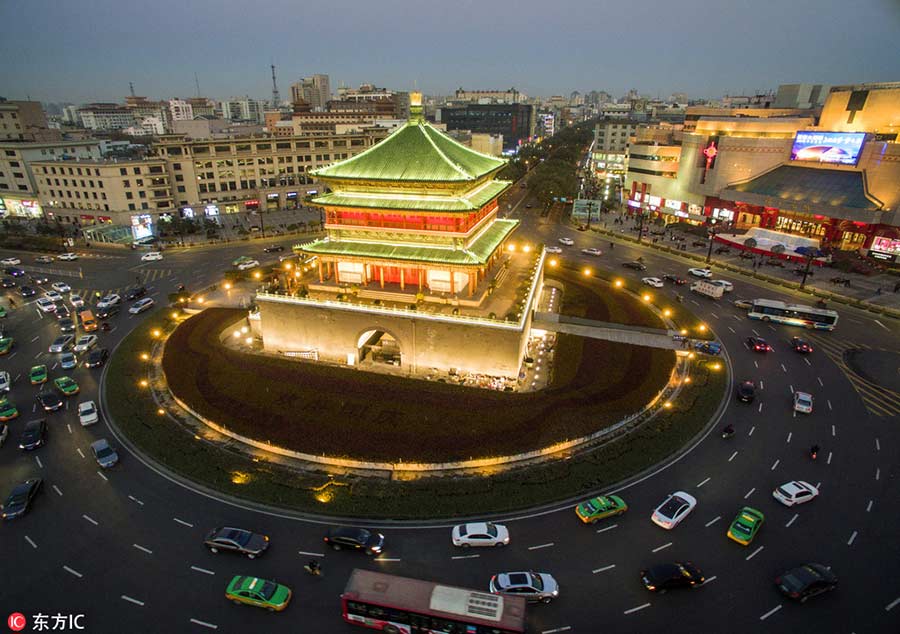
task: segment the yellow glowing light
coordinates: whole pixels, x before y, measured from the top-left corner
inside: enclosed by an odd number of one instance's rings
[[[687,333],[687,329],[681,329],[680,332],[681,335],[686,335]]]
[[[231,479],[232,483],[237,484],[244,484],[248,483],[252,479],[249,473],[238,471],[233,471],[231,475]]]
[[[151,332],[152,337],[157,338],[161,336],[161,331],[158,329],[153,329]]]
[[[149,384],[147,380],[146,379],[142,379],[139,383],[140,386],[143,387],[147,387]]]
[[[294,276],[297,278],[301,277],[301,272],[299,271],[295,271]]]
[[[525,245],[523,248],[523,252],[528,253],[531,251],[531,246],[529,245]]]
[[[666,402],[665,402],[663,406],[668,409],[672,407],[672,403],[668,401]]]
[[[507,246],[507,250],[511,252],[514,252],[516,249],[515,244],[512,244],[512,243]]]
[[[171,317],[173,320],[178,318],[178,313],[176,312],[172,312],[171,315]]]
[[[664,316],[669,317],[672,315],[672,311],[668,308],[663,311]]]
[[[291,270],[292,269],[292,265],[290,262],[286,262],[283,267],[287,270]]]
[[[225,283],[224,286],[225,290],[230,290],[232,287],[231,283]]]
[[[549,266],[554,267],[555,267],[558,265],[558,261],[554,258],[555,259],[550,259],[548,262]]]
[[[261,272],[257,271],[255,272],[254,273],[254,278],[256,279],[260,279],[261,277]]]
[[[198,303],[202,304],[205,302],[205,298],[203,297],[199,297],[197,300]]]
[[[701,332],[705,332],[707,328],[706,325],[702,324],[701,323],[698,327],[698,330]]]
[[[694,359],[695,357],[695,353],[693,352],[689,352],[688,354],[688,358],[690,359]]]
[[[715,363],[712,365],[712,369],[715,370],[720,370],[721,368],[721,364],[717,363]]]
[[[249,345],[253,343],[253,339],[252,337],[248,337],[245,339],[245,343]]]
[[[165,414],[165,410],[161,408],[160,407],[157,411],[158,416],[159,415],[163,415]]]
[[[233,330],[233,335],[235,338],[239,338],[241,336],[241,332],[239,330],[235,330],[234,332]]]
[[[642,297],[643,301],[648,302],[652,299],[652,296],[649,294],[645,293]]]
[[[584,276],[589,276],[592,274],[592,270],[588,267],[585,267],[582,272]]]
[[[150,356],[149,354],[145,352],[140,355],[140,358],[145,361],[148,360],[149,360]]]
[[[617,288],[621,288],[623,285],[623,281],[619,279],[618,279],[614,281],[614,286]]]
[[[247,326],[242,326],[240,330],[241,333],[245,334],[249,331],[248,330]]]
[[[685,377],[684,382],[687,383],[691,383],[691,377]]]
[[[333,496],[332,492],[328,491],[319,491],[314,496],[317,501],[325,504],[329,503],[333,500]]]

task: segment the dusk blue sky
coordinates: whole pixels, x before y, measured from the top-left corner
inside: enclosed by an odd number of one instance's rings
[[[268,64],[275,62],[282,97],[289,96],[289,83],[312,73],[330,74],[333,90],[342,83],[354,86],[364,82],[406,91],[416,86],[428,94],[449,94],[458,87],[479,89],[515,87],[529,95],[550,95],[597,89],[619,95],[631,88],[654,95],[683,91],[696,98],[774,89],[779,83],[811,82],[833,84],[900,80],[900,2],[896,0],[592,0],[379,0],[375,2],[360,0],[156,0],[150,3],[125,0],[0,0],[0,96],[48,101],[121,101],[133,80],[137,94],[158,98],[195,95],[194,72],[199,75],[202,94],[216,98],[247,94],[265,99],[272,92]]]

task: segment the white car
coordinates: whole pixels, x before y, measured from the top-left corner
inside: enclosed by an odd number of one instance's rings
[[[76,253],[68,252],[58,255],[56,260],[67,261],[73,261],[78,259],[78,255]]]
[[[86,352],[96,344],[99,338],[95,335],[82,335],[77,341],[74,348],[74,352]]]
[[[85,302],[83,298],[80,295],[74,294],[70,296],[70,301],[71,305],[75,308],[80,308],[84,306]]]
[[[52,313],[56,312],[57,308],[54,302],[49,299],[45,298],[39,298],[36,302],[37,307],[44,313]]]
[[[20,259],[13,257],[0,260],[0,265],[9,266],[15,266],[21,263]]]
[[[236,266],[240,270],[245,270],[257,267],[261,264],[256,260],[248,260],[240,263]]]
[[[809,414],[813,412],[813,398],[811,394],[798,391],[794,393],[793,400],[793,410],[797,412]]]
[[[504,525],[487,522],[477,522],[458,525],[453,527],[451,537],[454,546],[464,547],[488,547],[509,545],[509,532]]]
[[[98,411],[93,401],[85,401],[78,404],[78,413],[79,421],[83,427],[97,423],[99,419]]]
[[[688,269],[689,274],[690,274],[696,277],[707,278],[712,278],[712,272],[710,269],[702,268],[692,268]]]
[[[567,246],[571,246],[575,245],[573,240],[569,238],[564,237],[558,239],[558,242],[563,245]]]
[[[133,304],[129,309],[129,314],[136,315],[150,309],[156,302],[151,298],[142,298]]]
[[[646,285],[656,288],[661,288],[664,286],[664,282],[660,278],[654,277],[646,277],[642,278],[641,282]]]
[[[50,345],[48,349],[49,353],[61,353],[66,351],[72,344],[74,340],[74,336],[70,334],[64,334],[57,337]]]
[[[581,250],[582,253],[587,255],[598,256],[602,255],[602,251],[600,249],[596,248],[586,248]]]
[[[141,256],[141,261],[159,261],[163,259],[162,253],[158,252],[149,252]]]
[[[117,294],[111,294],[103,297],[101,299],[97,304],[97,308],[100,309],[107,308],[114,305],[118,305],[121,301],[121,297]]]
[[[692,496],[681,490],[670,495],[656,508],[651,517],[652,522],[665,529],[670,530],[677,526],[695,507],[697,503],[696,499]]]
[[[74,369],[77,367],[78,363],[76,355],[71,352],[66,352],[61,355],[59,363],[62,369]]]
[[[733,285],[731,282],[724,280],[711,280],[709,283],[720,287],[726,292],[732,292],[734,289]]]
[[[9,373],[6,371],[0,371],[0,393],[10,392],[11,388],[12,380]]]
[[[818,496],[819,492],[816,487],[804,481],[790,481],[780,486],[773,491],[773,497],[784,505],[789,507],[810,501]]]
[[[63,296],[59,293],[55,291],[48,291],[44,293],[44,297],[54,302],[60,302],[64,300]]]
[[[562,249],[561,247],[553,246],[548,246],[544,248],[546,252],[555,254],[562,253]]]
[[[54,282],[51,286],[54,290],[60,293],[67,293],[71,291],[71,287],[67,283],[63,282]]]

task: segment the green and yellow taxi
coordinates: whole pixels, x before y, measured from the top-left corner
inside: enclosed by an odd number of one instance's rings
[[[0,355],[4,355],[9,353],[12,348],[15,340],[11,337],[4,337],[0,339]]]
[[[76,381],[70,377],[64,376],[54,379],[54,384],[59,391],[65,396],[72,396],[79,393],[80,389]]]
[[[15,406],[7,397],[3,397],[0,401],[0,421],[5,422],[18,417],[19,413]]]
[[[33,385],[37,385],[45,383],[48,378],[48,370],[46,365],[36,365],[31,368],[29,374],[30,383]]]
[[[3,318],[7,317],[7,311],[5,307],[1,306],[0,307],[0,318]]]
[[[751,507],[743,507],[731,524],[726,536],[739,544],[746,546],[752,542],[765,520],[764,514],[760,511]]]
[[[601,519],[622,514],[629,508],[622,498],[614,495],[609,496],[599,496],[578,504],[575,510],[577,515],[583,522],[592,524]]]
[[[225,595],[227,599],[237,604],[246,604],[267,609],[271,611],[281,611],[286,608],[292,596],[292,591],[287,587],[275,582],[255,577],[238,575],[233,577],[226,589]]]

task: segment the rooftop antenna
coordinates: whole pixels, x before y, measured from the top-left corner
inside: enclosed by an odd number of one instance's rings
[[[270,65],[271,70],[272,80],[272,104],[273,108],[277,108],[280,102],[280,95],[277,87],[275,69],[274,63]]]
[[[196,72],[194,73],[195,77],[195,82],[197,94],[197,97],[200,98],[201,96],[199,81],[197,73]]]
[[[135,97],[135,93],[133,85],[133,82],[129,82],[130,95],[133,97]]]

